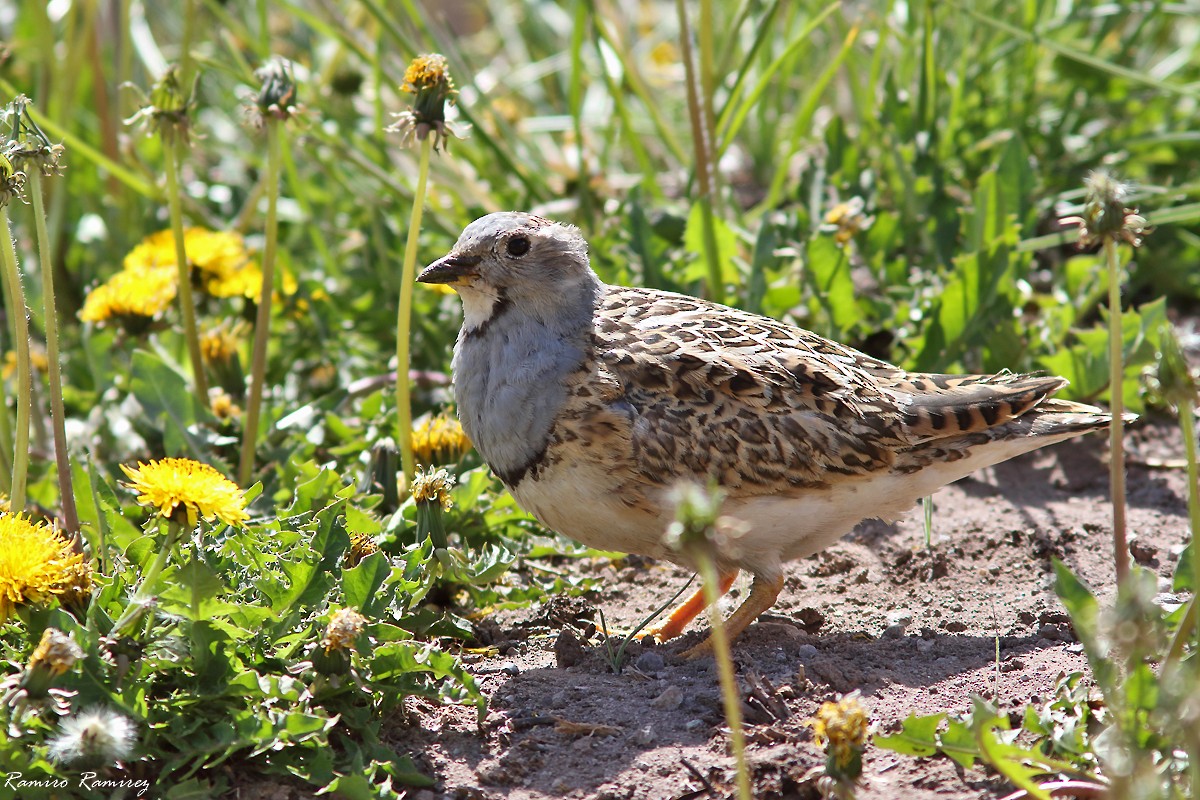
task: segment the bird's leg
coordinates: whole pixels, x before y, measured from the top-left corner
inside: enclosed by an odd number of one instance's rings
[[[685,627],[707,606],[703,585],[695,593],[673,611],[663,623],[648,630],[641,636],[655,638],[661,641],[666,641],[680,635]],[[719,596],[723,596],[732,585],[738,574],[739,570],[736,568],[720,573],[718,577]]]
[[[756,574],[749,597],[723,622],[728,641],[732,642],[738,636],[759,616],[773,606],[783,588],[784,578],[782,574],[773,578],[765,578]],[[712,634],[703,641],[683,653],[684,658],[691,659],[711,654],[713,647]]]

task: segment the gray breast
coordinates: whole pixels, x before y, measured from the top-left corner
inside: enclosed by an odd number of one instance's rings
[[[459,415],[465,431],[492,470],[510,487],[517,485],[543,457],[556,419],[567,398],[565,378],[583,364],[590,335],[590,317],[581,324],[551,326],[510,310],[497,316],[477,331],[460,335],[453,361],[454,383]]]

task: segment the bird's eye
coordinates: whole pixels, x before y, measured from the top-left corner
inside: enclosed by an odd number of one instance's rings
[[[524,236],[514,236],[507,241],[506,246],[506,250],[509,255],[515,257],[519,257],[524,255],[530,250],[530,242],[528,238]]]

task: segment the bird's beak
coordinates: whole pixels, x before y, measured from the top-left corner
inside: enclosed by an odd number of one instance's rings
[[[426,267],[417,278],[418,282],[430,284],[457,284],[463,279],[477,275],[475,268],[482,260],[480,256],[474,255],[461,255],[451,254]]]

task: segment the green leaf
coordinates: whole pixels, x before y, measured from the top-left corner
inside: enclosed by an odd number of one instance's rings
[[[171,583],[159,593],[159,598],[165,609],[186,619],[204,620],[213,616],[214,609],[210,601],[222,594],[226,589],[225,582],[207,565],[193,558],[173,571]]]
[[[899,733],[886,736],[877,736],[872,740],[877,746],[905,755],[925,757],[937,754],[939,747],[939,738],[937,732],[939,725],[946,720],[946,714],[942,713],[920,716],[910,713],[903,723]]]
[[[1051,796],[1048,791],[1040,787],[1034,778],[1053,771],[1042,764],[1040,753],[1012,743],[1011,736],[1007,736],[1009,725],[1007,716],[1000,716],[983,698],[973,697],[973,706],[970,729],[979,750],[980,758],[994,768],[1015,786],[1025,790],[1032,797],[1049,800]]]
[[[684,248],[693,256],[683,274],[683,281],[702,281],[708,278],[705,238],[704,236],[701,203],[697,202],[691,206],[684,235]],[[737,284],[739,279],[734,260],[737,253],[737,236],[725,221],[714,215],[713,222],[717,250],[716,259],[722,271],[722,281],[727,284]]]
[[[1173,591],[1180,592],[1195,592],[1196,588],[1195,582],[1197,573],[1195,562],[1197,555],[1197,549],[1194,540],[1185,546],[1179,557],[1173,577]]]
[[[855,294],[848,251],[844,248],[838,247],[832,236],[818,232],[807,244],[807,263],[808,273],[812,281],[816,300],[828,315],[831,322],[830,334],[835,338],[841,338],[858,323],[862,316]]]
[[[156,427],[161,428],[166,452],[171,455],[187,456],[201,462],[212,463],[212,457],[201,440],[191,429],[202,414],[185,378],[156,355],[144,350],[134,351],[130,382],[130,391]]]
[[[365,616],[372,617],[377,616],[382,609],[387,607],[390,601],[388,593],[380,593],[379,589],[392,573],[392,566],[383,552],[376,552],[364,558],[353,568],[342,571],[342,585],[344,601],[347,606],[360,609]]]

